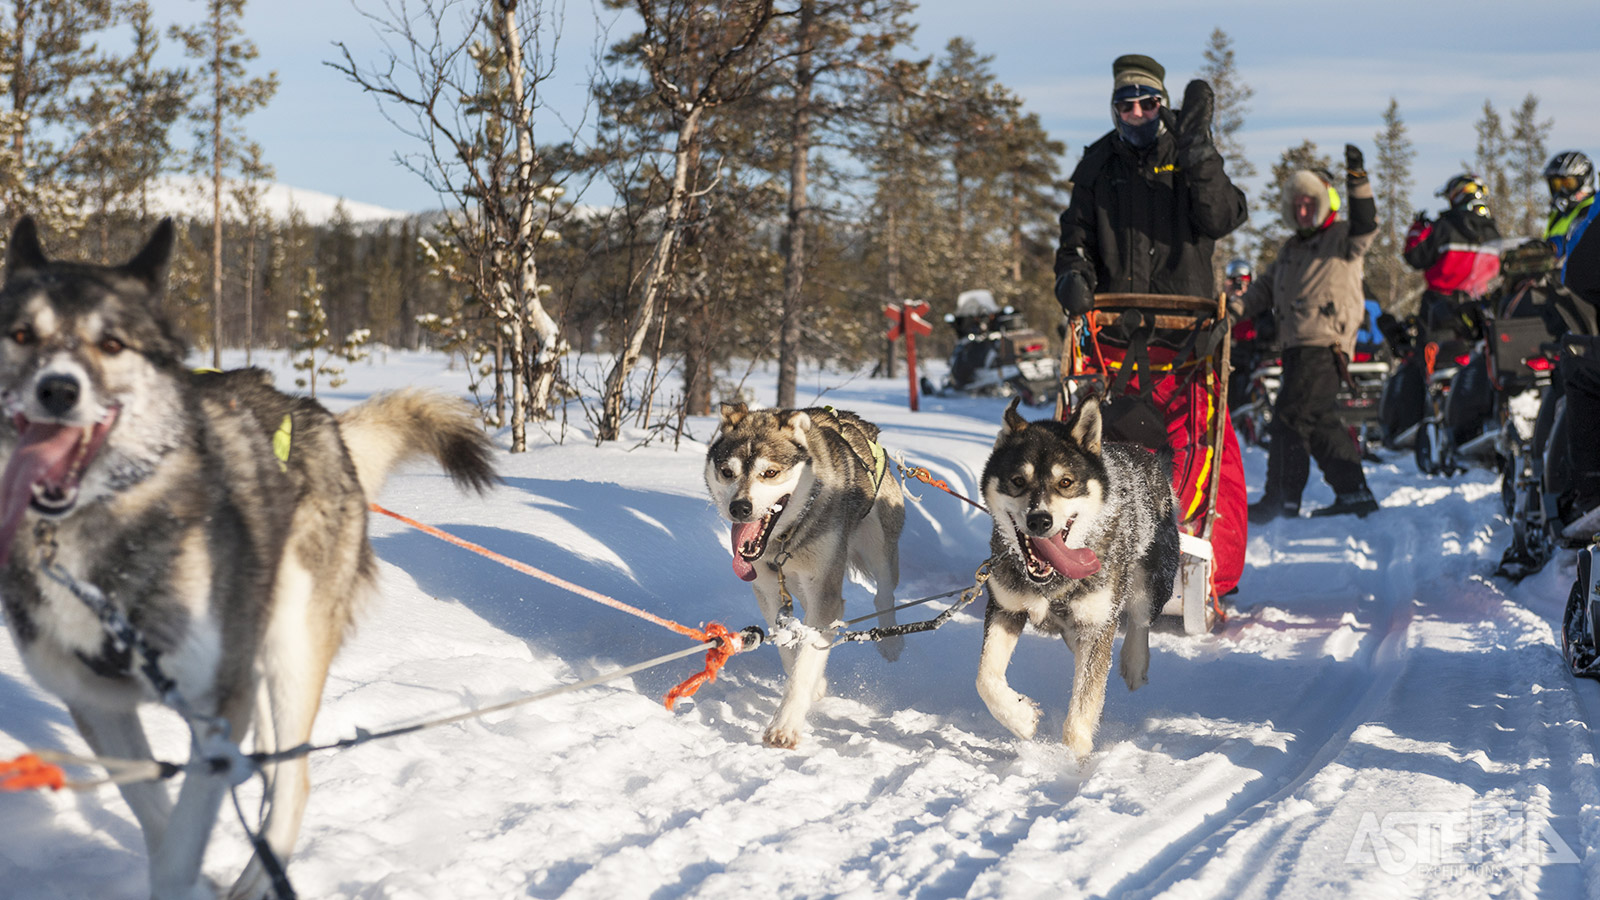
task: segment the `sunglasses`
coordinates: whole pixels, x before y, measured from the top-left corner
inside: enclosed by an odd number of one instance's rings
[[[1582,179],[1575,175],[1552,176],[1547,181],[1551,191],[1555,193],[1570,193],[1576,191],[1582,183]]]
[[[1156,110],[1161,104],[1160,98],[1151,96],[1125,100],[1114,101],[1114,106],[1118,112],[1124,114],[1131,113],[1137,108],[1142,112],[1150,112]]]

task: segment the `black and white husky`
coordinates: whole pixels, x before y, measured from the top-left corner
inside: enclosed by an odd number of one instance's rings
[[[734,573],[751,584],[769,626],[782,629],[778,571],[781,562],[785,586],[803,612],[806,627],[828,631],[843,613],[842,583],[849,564],[875,579],[875,605],[881,612],[892,608],[899,575],[898,544],[904,521],[904,497],[877,442],[878,428],[849,412],[824,408],[750,411],[742,404],[723,404],[721,425],[706,455],[705,480],[719,513],[730,521]],[[824,670],[829,650],[814,635],[795,649],[779,646],[789,681],[782,701],[763,737],[767,746],[795,748],[811,705],[825,694]],[[902,638],[879,641],[879,651],[891,661],[898,656]],[[885,615],[877,624],[893,625],[893,615]]]
[[[143,759],[152,756],[136,707],[156,698],[143,655],[112,639],[79,594],[96,592],[134,628],[155,655],[159,671],[196,716],[222,720],[238,741],[253,727],[256,751],[295,747],[309,738],[330,663],[372,585],[376,567],[367,535],[368,504],[394,466],[414,456],[432,456],[462,486],[482,490],[495,481],[490,445],[465,402],[413,389],[382,395],[335,417],[314,401],[278,393],[263,370],[194,374],[183,365],[184,346],[157,312],[175,231],[163,221],[142,251],[125,266],[103,266],[47,260],[31,220],[23,219],[12,234],[0,296],[0,461],[0,596],[13,640],[32,677],[63,700],[85,740],[100,757]],[[175,803],[163,783],[127,784],[122,793],[142,828],[150,859],[150,891],[156,899],[210,897],[214,889],[201,871],[206,843],[230,782],[210,770],[189,770]],[[278,857],[287,857],[297,835],[310,786],[304,757],[271,768],[265,839]],[[271,886],[258,857],[232,886],[231,898],[262,898]]]
[[[1009,687],[1006,668],[1026,623],[1063,636],[1075,659],[1075,672],[1062,741],[1081,759],[1090,752],[1103,707],[1118,620],[1127,617],[1119,670],[1131,691],[1147,683],[1149,657],[1148,628],[1171,593],[1181,557],[1168,458],[1132,444],[1102,444],[1100,404],[1090,397],[1069,422],[1023,420],[1013,399],[982,476],[983,493],[994,522],[990,548],[994,557],[976,689],[995,718],[1020,738],[1033,737],[1041,714],[1039,704]]]

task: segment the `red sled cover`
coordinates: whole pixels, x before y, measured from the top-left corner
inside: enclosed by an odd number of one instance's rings
[[[1214,558],[1212,588],[1219,598],[1235,588],[1243,572],[1247,536],[1247,492],[1238,442],[1221,398],[1221,386],[1214,373],[1206,372],[1192,359],[1173,373],[1171,364],[1178,352],[1161,346],[1149,346],[1150,366],[1160,375],[1151,392],[1151,402],[1165,417],[1168,445],[1173,452],[1173,487],[1178,500],[1179,527],[1185,532],[1211,541]],[[1120,368],[1124,350],[1101,341],[1102,376],[1110,383]],[[1143,371],[1142,365],[1123,392],[1136,394]],[[1215,448],[1220,444],[1220,460]]]

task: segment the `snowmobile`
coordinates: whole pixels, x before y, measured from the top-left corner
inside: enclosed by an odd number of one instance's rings
[[[1058,369],[1045,334],[1028,326],[1021,314],[1011,307],[999,307],[989,290],[969,290],[959,294],[955,312],[944,316],[958,338],[950,356],[947,376],[937,388],[925,381],[922,386],[925,393],[945,395],[956,393],[986,396],[1020,396],[1024,404],[1035,405],[1054,403],[1059,389]]]
[[[1600,622],[1600,586],[1594,582],[1596,554],[1600,552],[1600,543],[1592,543],[1577,554],[1577,576],[1569,594],[1561,628],[1562,652],[1569,669],[1574,676],[1600,679]]]

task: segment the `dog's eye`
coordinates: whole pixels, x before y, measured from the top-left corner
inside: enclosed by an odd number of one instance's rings
[[[729,466],[724,466],[719,469],[719,474],[725,479],[732,479],[734,476],[733,470]]]
[[[1058,483],[1058,487],[1063,490],[1068,489],[1074,484],[1073,479],[1067,476],[1063,476]]]
[[[1026,479],[1020,475],[1014,475],[1010,478],[1010,482],[1013,487],[1022,488],[1026,483]]]
[[[771,479],[775,478],[780,474],[780,470],[775,467],[770,467],[762,473],[762,478],[767,479]]]
[[[26,325],[14,327],[10,333],[10,337],[16,344],[25,346],[34,343],[36,337],[32,328]]]
[[[114,337],[106,337],[101,340],[98,346],[101,351],[108,355],[114,355],[118,354],[124,350],[126,346],[123,342]]]

